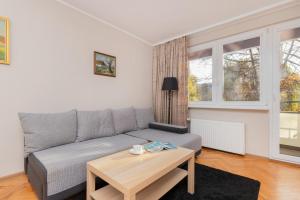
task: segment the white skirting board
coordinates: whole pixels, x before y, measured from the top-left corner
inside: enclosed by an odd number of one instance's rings
[[[205,120],[193,118],[191,120],[191,133],[199,135],[202,137],[202,146],[220,150],[235,153],[245,155],[245,127],[244,123],[236,122],[229,122],[219,121]]]

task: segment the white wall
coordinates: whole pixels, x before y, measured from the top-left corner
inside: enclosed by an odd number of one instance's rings
[[[11,65],[0,65],[0,177],[6,175],[18,172],[23,170],[23,136],[17,114],[19,112],[54,112],[65,111],[76,108],[82,110],[123,107],[132,105],[140,107],[151,106],[151,80],[152,47],[146,45],[141,42],[96,21],[53,0],[0,0],[0,14],[9,17],[11,21]],[[117,78],[93,75],[93,50],[117,56]]]
[[[290,20],[295,19],[300,17],[300,1],[294,1],[284,6],[281,6],[277,8],[269,10],[259,13],[237,19],[231,22],[227,23],[211,28],[207,30],[195,33],[189,36],[189,46],[192,46],[222,38],[230,36],[235,34],[249,31],[275,24]]]

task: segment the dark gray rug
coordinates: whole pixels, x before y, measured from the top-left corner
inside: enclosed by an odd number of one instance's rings
[[[161,200],[257,200],[260,186],[260,182],[249,178],[237,175],[203,165],[196,164],[195,169],[195,194],[191,195],[187,193],[187,181],[186,179],[181,182],[166,194]]]
[[[184,179],[165,195],[160,200],[257,200],[260,186],[260,182],[249,178],[237,175],[203,165],[197,164],[195,166],[195,195],[190,195],[187,191],[187,179]],[[85,200],[85,191],[69,199],[76,200]]]

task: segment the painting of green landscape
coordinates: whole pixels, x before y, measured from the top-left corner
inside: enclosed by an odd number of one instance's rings
[[[94,52],[94,72],[96,75],[100,75],[116,77],[116,57],[109,55],[97,52]]]
[[[0,17],[0,64],[9,64],[9,58],[8,54],[9,49],[8,38],[8,29],[7,31],[8,25],[8,20],[5,18]]]

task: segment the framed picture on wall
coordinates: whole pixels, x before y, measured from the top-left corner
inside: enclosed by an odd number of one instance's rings
[[[0,15],[0,64],[8,64],[10,63],[9,56],[9,21],[7,17],[1,17]]]
[[[116,57],[102,53],[96,52],[95,50],[94,55],[94,74],[98,75],[102,75],[107,76],[116,77]]]

